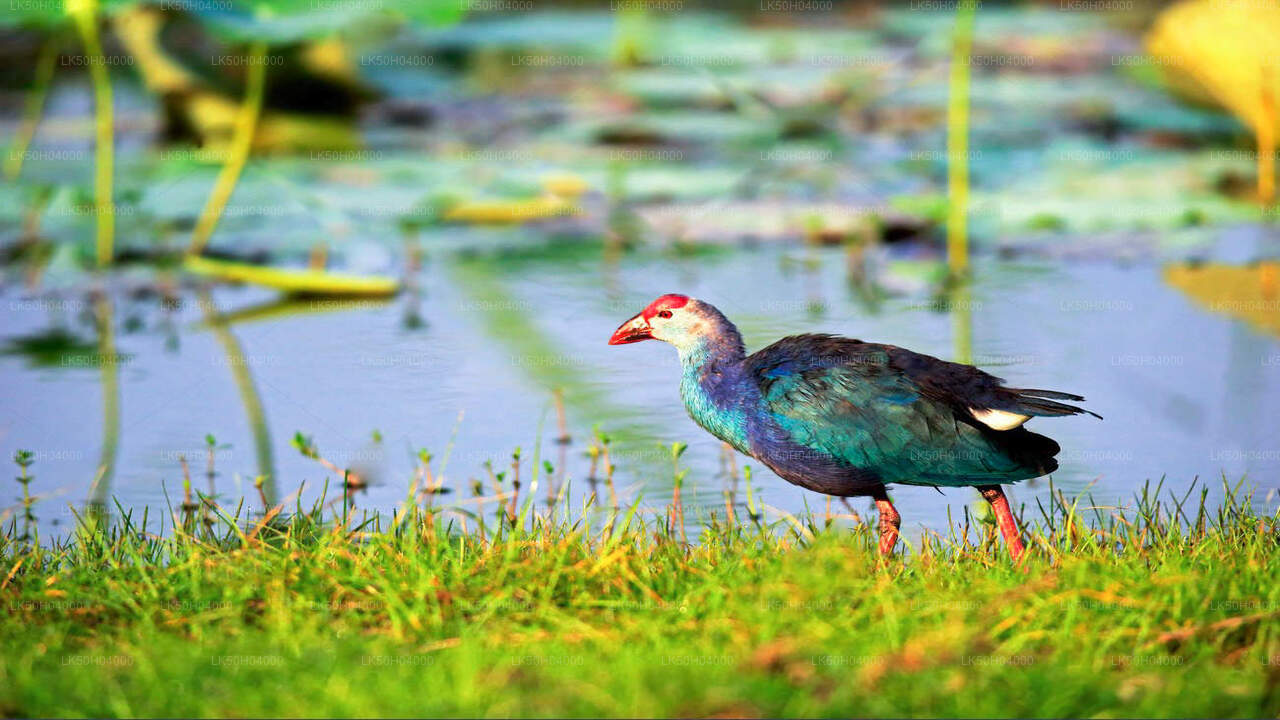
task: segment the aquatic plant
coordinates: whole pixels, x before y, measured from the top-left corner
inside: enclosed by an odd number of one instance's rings
[[[1275,200],[1275,158],[1280,127],[1280,64],[1276,61],[1277,40],[1280,36],[1280,5],[1273,2],[1218,2],[1214,0],[1184,0],[1163,10],[1146,36],[1147,49],[1156,58],[1175,89],[1198,100],[1208,100],[1227,109],[1254,133],[1256,140],[1257,191],[1259,203],[1269,204]]]
[[[34,455],[30,450],[15,450],[13,461],[19,466],[20,472],[19,476],[15,479],[22,487],[21,505],[22,509],[23,530],[21,534],[14,537],[18,543],[26,543],[39,544],[37,519],[34,513],[35,498],[31,495],[30,485],[34,478],[30,473],[30,468],[34,461]],[[34,526],[37,532],[31,531]]]
[[[95,157],[94,164],[94,194],[96,233],[95,249],[97,266],[102,269],[112,263],[114,255],[115,210],[113,197],[114,149],[112,94],[110,79],[98,29],[99,15],[99,0],[65,0],[65,11],[72,20],[83,44],[94,94]]]
[[[201,256],[234,191],[251,151],[262,108],[266,68],[267,42],[260,38],[252,41],[247,59],[249,67],[245,95],[238,114],[233,137],[223,165],[193,231],[182,267],[189,273],[226,281],[248,282],[295,294],[379,296],[396,294],[400,284],[394,278],[353,276],[312,269],[307,270],[268,268],[252,264],[207,258]]]
[[[577,174],[564,171],[548,173],[538,180],[543,192],[536,196],[459,198],[451,197],[428,198],[422,205],[421,215],[436,216],[442,221],[475,224],[518,224],[558,217],[575,215],[579,213],[578,201],[589,189],[587,182]],[[417,223],[423,220],[414,216],[405,220]]]
[[[397,294],[400,284],[395,278],[380,276],[358,275],[310,269],[281,268],[267,267],[200,256],[188,255],[183,262],[183,269],[190,274],[231,282],[245,282],[280,290],[288,294],[337,296],[382,297]]]
[[[247,57],[248,67],[245,95],[237,117],[235,129],[225,161],[217,177],[215,184],[194,228],[191,241],[187,251],[189,256],[199,256],[206,246],[234,190],[249,155],[262,106],[266,68],[266,43],[260,39],[252,43]]]

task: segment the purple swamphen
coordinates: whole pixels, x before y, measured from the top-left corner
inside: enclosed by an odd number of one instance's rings
[[[668,293],[622,324],[608,341],[613,345],[657,338],[677,347],[682,367],[681,396],[692,419],[710,433],[761,462],[790,483],[831,496],[872,496],[880,514],[880,552],[890,554],[897,540],[901,518],[887,496],[887,483],[943,487],[975,486],[990,504],[1009,551],[1015,560],[1024,552],[1018,528],[1001,485],[1052,473],[1059,444],[1022,426],[1033,416],[1063,416],[1094,413],[1059,401],[1083,401],[1081,396],[1052,391],[1003,387],[1002,380],[971,366],[946,361],[897,347],[826,334],[788,336],[748,356],[737,328],[711,304],[682,295]]]

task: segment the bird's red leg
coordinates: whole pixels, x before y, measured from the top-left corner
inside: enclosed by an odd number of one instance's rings
[[[882,487],[872,496],[879,512],[879,525],[880,529],[879,550],[882,555],[887,555],[891,554],[898,538],[901,521],[900,515],[888,497],[886,490]]]
[[[1020,532],[1011,510],[1007,499],[1000,485],[987,485],[977,487],[985,500],[990,503],[998,525],[1013,560],[1018,561],[1025,550],[1020,537]]]

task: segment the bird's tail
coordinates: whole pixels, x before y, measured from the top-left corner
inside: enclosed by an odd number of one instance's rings
[[[1047,390],[1006,388],[1003,392],[1007,393],[1006,399],[1013,405],[1012,409],[1025,415],[1042,416],[1064,416],[1086,414],[1102,419],[1098,414],[1083,408],[1058,401],[1065,400],[1080,402],[1086,400],[1082,396],[1061,392]]]

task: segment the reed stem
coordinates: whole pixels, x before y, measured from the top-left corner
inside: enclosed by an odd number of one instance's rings
[[[68,0],[66,7],[82,40],[94,93],[95,113],[95,176],[94,183],[96,230],[96,261],[99,269],[110,265],[113,259],[114,233],[113,182],[114,155],[113,144],[113,110],[111,86],[98,28],[98,0]]]
[[[968,151],[970,60],[977,0],[960,0],[957,10],[951,66],[947,124],[948,130],[947,150],[948,180],[948,196],[947,247],[949,271],[954,276],[962,276],[968,269],[967,213],[969,190]]]
[[[198,255],[203,252],[237,184],[238,180],[250,154],[264,95],[266,43],[260,40],[251,44],[245,96],[239,112],[230,151],[198,220],[188,250],[188,255]]]

